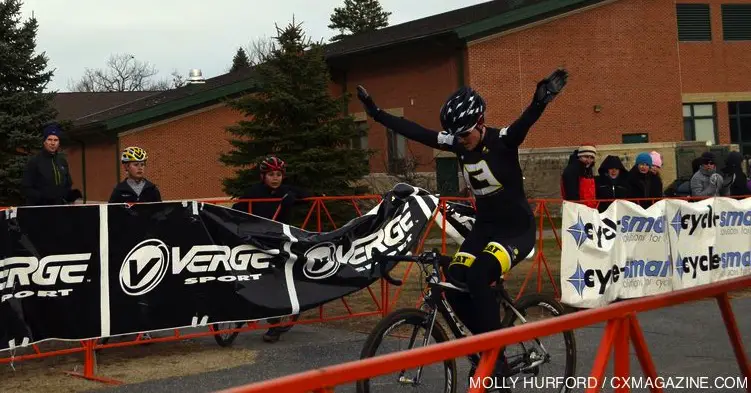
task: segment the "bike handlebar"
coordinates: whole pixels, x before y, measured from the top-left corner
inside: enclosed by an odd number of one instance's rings
[[[442,255],[435,250],[428,252],[424,252],[419,255],[411,256],[389,255],[383,255],[380,250],[375,249],[372,251],[373,259],[373,263],[371,266],[371,276],[374,270],[376,262],[415,262],[425,264],[437,264],[441,256]],[[404,282],[390,276],[390,272],[386,271],[386,263],[378,263],[381,277],[391,284],[397,286],[401,286]]]

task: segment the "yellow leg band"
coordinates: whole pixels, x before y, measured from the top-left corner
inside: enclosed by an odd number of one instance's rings
[[[501,267],[501,274],[503,275],[509,271],[511,267],[511,258],[507,250],[500,244],[496,242],[489,242],[483,250],[485,252],[492,254],[498,261]]]
[[[475,256],[471,254],[464,252],[457,252],[454,256],[449,266],[457,264],[463,265],[467,267],[470,267],[473,263],[475,259]]]

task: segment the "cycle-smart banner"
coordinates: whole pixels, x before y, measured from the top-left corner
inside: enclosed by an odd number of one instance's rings
[[[562,302],[575,307],[588,308],[601,307],[616,300],[650,296],[751,274],[751,198],[740,200],[718,197],[693,202],[668,199],[658,201],[647,209],[629,201],[619,200],[613,203],[602,213],[581,204],[564,202],[562,222],[563,239],[562,243],[561,270]]]
[[[14,208],[0,212],[0,351],[33,344],[47,339],[78,340],[228,322],[258,320],[301,313],[364,288],[380,278],[378,268],[371,275],[371,257],[375,249],[387,255],[405,255],[416,246],[439,204],[438,198],[421,189],[400,183],[383,196],[382,202],[362,216],[331,232],[312,232],[220,206],[191,201],[138,204],[82,205]],[[473,209],[453,204],[446,213],[447,233],[459,242],[474,223]],[[435,220],[440,227],[444,219],[439,212]]]

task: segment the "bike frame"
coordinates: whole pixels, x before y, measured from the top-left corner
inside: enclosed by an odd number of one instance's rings
[[[468,328],[462,323],[446,299],[443,295],[446,290],[451,290],[465,293],[469,292],[442,280],[439,274],[439,264],[437,260],[432,260],[433,271],[427,275],[426,280],[428,285],[428,289],[424,296],[424,300],[422,308],[429,315],[430,325],[426,327],[426,334],[422,345],[426,346],[436,322],[438,312],[442,315],[452,333],[457,339],[466,337],[470,335]],[[527,321],[514,305],[513,301],[500,282],[496,292],[504,311],[504,315],[511,310],[522,323],[527,323]],[[474,354],[467,357],[472,364],[479,364],[480,355]],[[535,338],[537,344],[543,353],[543,358],[549,356],[539,339]],[[419,383],[422,370],[422,366],[417,370],[416,381],[408,381]],[[524,368],[529,369],[544,363],[544,361],[538,361]],[[416,330],[410,340],[410,345],[415,341]],[[400,374],[400,381],[406,381],[403,375],[404,369]]]

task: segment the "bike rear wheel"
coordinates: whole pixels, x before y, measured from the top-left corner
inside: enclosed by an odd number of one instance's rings
[[[563,381],[572,381],[576,371],[576,343],[573,331],[565,331],[559,334],[539,338],[525,342],[515,343],[506,347],[505,352],[507,361],[514,374],[519,375],[517,386],[525,387],[524,391],[570,392],[565,383],[559,385],[543,384],[539,381],[546,381],[545,377],[563,377]],[[535,293],[522,296],[514,305],[527,323],[563,315],[565,310],[562,304],[550,296]],[[503,328],[512,327],[525,323],[512,310],[508,310],[504,316],[502,323]],[[523,379],[532,377],[526,384]],[[550,357],[545,360],[546,355]]]
[[[361,354],[361,359],[373,357],[387,353],[407,350],[426,345],[448,341],[449,337],[438,321],[432,322],[432,315],[417,309],[400,309],[390,314],[380,321],[371,332],[364,345]],[[365,393],[409,391],[437,392],[452,393],[456,392],[456,363],[453,358],[440,363],[430,364],[411,370],[407,370],[357,382],[357,393]],[[432,330],[427,338],[427,329],[431,328],[432,323]]]

